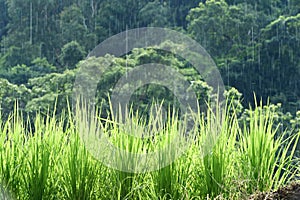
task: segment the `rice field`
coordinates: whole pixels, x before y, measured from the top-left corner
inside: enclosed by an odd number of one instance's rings
[[[91,155],[81,139],[77,121],[72,117],[58,119],[54,116],[37,114],[34,121],[26,120],[18,110],[14,111],[7,120],[0,120],[0,178],[1,190],[0,199],[30,199],[34,200],[47,199],[70,199],[74,200],[91,199],[246,199],[252,194],[258,191],[267,191],[278,188],[299,177],[298,159],[294,156],[299,137],[299,133],[289,137],[284,132],[278,136],[278,130],[273,123],[274,113],[269,109],[262,114],[262,106],[257,105],[252,111],[247,123],[241,123],[232,109],[226,108],[220,112],[214,112],[208,109],[205,115],[196,112],[193,118],[196,126],[186,138],[189,146],[183,154],[173,162],[156,170],[142,173],[126,172],[108,167]],[[138,138],[127,135],[131,132],[145,130],[150,126],[133,116],[121,124],[112,119],[102,119],[101,128],[113,144],[119,148],[138,153],[159,150],[164,146],[169,144],[177,135],[184,131],[186,127],[180,127],[175,116],[165,122],[150,119],[148,123],[154,123],[158,128],[155,135],[147,138]],[[136,168],[140,163],[126,163],[126,160],[119,160],[120,164]],[[162,154],[160,159],[167,159],[168,155]]]

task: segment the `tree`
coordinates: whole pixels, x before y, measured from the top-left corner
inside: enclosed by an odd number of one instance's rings
[[[196,0],[198,1],[192,0],[184,0],[186,1],[178,0],[168,0],[170,1],[165,1],[170,8],[170,19],[172,26],[182,27],[185,29],[187,28],[188,20],[187,22],[186,18],[188,14],[191,9],[196,7],[200,4],[198,3],[203,3],[207,0]]]
[[[8,15],[8,11],[6,3],[6,0],[0,0],[0,14],[1,12],[0,17],[0,42],[2,38],[2,37],[7,34],[7,25],[9,21]]]
[[[189,21],[188,30],[203,47],[216,59],[224,57],[228,57],[228,55],[234,55],[239,54],[244,47],[242,46],[248,45],[259,33],[259,23],[257,23],[258,16],[256,11],[252,9],[250,5],[241,4],[237,6],[230,6],[223,0],[209,0],[204,3],[200,3],[198,7],[192,9],[186,19]],[[247,6],[247,13],[245,10],[245,6]]]
[[[139,22],[141,26],[145,26],[162,27],[166,27],[170,26],[170,21],[169,17],[171,13],[170,7],[168,7],[166,3],[162,3],[157,0],[156,0],[152,2],[148,2],[139,12]]]
[[[26,84],[31,77],[30,68],[27,66],[23,64],[22,65],[18,65],[13,67],[9,69],[8,74],[7,72],[6,77],[11,83],[19,85],[22,84]]]
[[[31,90],[26,88],[25,85],[22,85],[18,86],[10,83],[8,80],[0,78],[0,108],[2,117],[7,118],[9,114],[13,111],[16,104],[17,102],[18,104],[18,108],[21,112],[22,111],[24,110],[27,102],[31,97]]]
[[[261,11],[270,16],[278,14],[279,11],[280,13],[280,9],[278,8],[282,7],[283,0],[261,0],[257,1],[249,0],[226,0],[226,2],[230,5],[234,5],[244,3],[248,4],[254,7],[259,11]]]
[[[264,92],[260,92],[266,89],[269,90],[273,87],[262,86],[262,82],[266,80],[266,73],[260,73],[262,67],[261,42],[263,32],[262,30],[276,14],[271,16],[267,15],[265,10],[260,11],[254,7],[249,3],[238,3],[229,5],[223,0],[209,0],[204,3],[200,3],[198,7],[191,10],[187,18],[189,21],[188,30],[204,47],[210,54],[216,62],[222,74],[225,84],[232,86],[236,88],[243,93],[245,106],[250,102],[254,103],[253,98],[253,90],[260,97],[264,96],[264,102],[266,102],[266,97]]]
[[[63,66],[63,69],[73,69],[75,68],[77,63],[84,58],[86,53],[85,52],[80,44],[79,44],[75,41],[71,41],[63,46],[62,51],[60,57],[60,61]]]
[[[258,88],[262,93],[263,96],[271,96],[271,100],[277,96],[277,100],[286,105],[289,111],[294,111],[300,108],[292,106],[293,102],[297,101],[300,94],[299,90],[300,86],[299,82],[300,68],[300,53],[298,49],[300,48],[300,38],[299,34],[300,28],[300,14],[297,15],[286,17],[282,16],[275,20],[265,27],[262,31],[261,43],[259,52],[261,59],[257,64],[257,71],[263,78]],[[284,98],[278,99],[279,95],[280,95]]]
[[[286,4],[287,10],[287,12],[289,16],[297,15],[300,11],[300,2],[297,0],[290,0],[288,1],[287,2],[287,6]]]
[[[31,74],[31,78],[33,78],[43,76],[48,74],[53,73],[57,71],[56,67],[52,65],[48,62],[46,58],[39,58],[39,57],[35,59],[31,62],[30,68]]]
[[[108,30],[97,36],[101,38],[106,38],[110,36],[121,32],[127,30],[125,29],[130,29],[139,27],[139,20],[138,16],[139,12],[145,5],[148,2],[144,0],[129,0],[125,1],[113,0],[105,0],[100,3],[97,15],[96,22],[100,28],[102,27]]]
[[[75,71],[69,70],[65,70],[63,74],[54,73],[48,74],[44,76],[30,79],[28,83],[28,87],[30,87],[32,96],[27,102],[26,107],[26,112],[33,113],[40,111],[42,113],[46,113],[52,114],[55,109],[58,116],[61,112],[66,110],[70,104],[72,95],[72,91],[75,78]]]
[[[75,4],[71,5],[73,6],[67,7],[60,13],[60,26],[62,33],[61,32],[62,41],[64,44],[68,43],[72,41],[76,41],[81,45],[84,47],[87,44],[86,41],[88,34],[88,28],[85,23],[85,19],[79,7]]]
[[[70,1],[52,0],[51,1],[45,0],[6,0],[7,10],[9,20],[7,26],[7,34],[2,39],[1,44],[4,50],[5,51],[13,46],[20,48],[22,52],[26,52],[30,49],[34,49],[33,53],[30,57],[30,61],[37,57],[45,57],[53,64],[57,61],[57,56],[63,43],[59,35],[61,31],[57,23],[59,19],[59,15],[65,6],[71,6]],[[30,64],[26,61],[27,56],[25,56],[18,60],[18,64]]]
[[[26,42],[24,42],[21,47],[15,46],[13,45],[6,49],[4,55],[3,54],[2,59],[3,65],[0,67],[7,69],[16,65],[21,64],[29,65],[32,60],[37,57],[38,57],[38,47],[35,45],[31,45],[30,43]]]

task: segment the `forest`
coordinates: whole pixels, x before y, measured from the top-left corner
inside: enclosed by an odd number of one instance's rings
[[[262,98],[264,103],[269,101],[274,104],[280,104],[283,113],[289,113],[294,116],[299,108],[299,58],[299,16],[300,3],[296,0],[265,0],[253,1],[249,0],[205,1],[137,1],[133,0],[123,1],[106,1],[102,0],[80,1],[50,1],[34,0],[26,2],[19,0],[1,0],[0,5],[1,20],[0,25],[1,52],[0,65],[1,91],[0,95],[2,114],[8,113],[12,110],[15,100],[19,100],[19,107],[26,112],[46,111],[59,97],[59,108],[66,108],[66,99],[72,90],[72,83],[78,62],[84,59],[91,50],[104,40],[127,29],[150,26],[170,28],[187,34],[201,44],[211,56],[219,68],[225,85],[236,88],[242,95],[242,106],[254,105],[254,92],[258,99]],[[128,62],[130,67],[147,62],[147,57],[155,56],[159,63],[171,62],[182,70],[184,75],[193,76],[189,79],[199,80],[199,77],[193,75],[187,63],[171,55],[162,54],[151,50],[141,49],[131,54]],[[113,76],[107,76],[99,89],[99,94],[105,94],[114,83]],[[123,59],[116,61],[119,69],[113,72],[117,78],[124,70]],[[207,92],[206,85],[201,85],[203,92]]]
[[[264,192],[276,189],[294,179],[300,179],[299,159],[300,153],[300,144],[299,140],[300,127],[300,0],[102,0],[0,0],[0,142],[3,148],[0,149],[0,185],[0,191],[5,190],[17,199],[192,199],[220,198],[233,199],[245,198],[258,191]],[[112,64],[99,81],[95,95],[96,105],[101,111],[101,119],[105,119],[104,129],[111,138],[111,130],[122,135],[112,139],[116,145],[123,146],[117,140],[124,140],[126,144],[145,145],[151,149],[159,148],[169,139],[150,145],[144,141],[133,141],[128,137],[121,134],[128,125],[121,127],[110,121],[110,96],[114,87],[122,76],[137,66],[153,62],[171,66],[183,75],[196,95],[200,108],[206,107],[213,95],[213,89],[193,67],[190,63],[181,57],[155,48],[135,48],[126,55],[118,57],[108,54],[102,57],[88,57],[89,53],[99,44],[109,38],[124,31],[144,27],[156,27],[167,28],[186,35],[198,42],[209,54],[219,70],[226,89],[223,95],[227,100],[226,117],[213,116],[207,108],[205,117],[198,116],[194,119],[200,128],[196,131],[208,133],[218,130],[221,138],[211,156],[194,159],[199,144],[194,144],[179,160],[154,172],[142,174],[129,173],[111,169],[97,162],[79,141],[71,112],[73,88],[77,73],[82,66],[92,66],[100,70],[102,62],[109,60]],[[136,90],[130,99],[134,109],[147,114],[154,102],[158,101],[166,108],[179,105],[169,88],[153,84],[148,84]],[[161,131],[169,132],[171,139],[176,131],[176,116]],[[212,128],[211,124],[218,124],[218,118],[223,123]],[[163,45],[175,45],[166,40]],[[22,167],[18,167],[18,163],[26,163]],[[148,123],[154,123],[149,116]],[[231,154],[234,162],[229,162]],[[263,158],[259,162],[256,157]],[[66,149],[61,148],[66,143]],[[15,142],[8,143],[10,139]]]

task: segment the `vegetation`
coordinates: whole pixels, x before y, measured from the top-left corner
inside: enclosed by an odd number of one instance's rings
[[[88,0],[37,0],[0,0],[0,179],[0,200],[7,194],[19,199],[167,199],[217,198],[238,199],[246,197],[254,192],[276,189],[292,180],[300,177],[299,172],[300,143],[298,139],[300,130],[300,87],[299,83],[300,69],[300,4],[299,0],[156,0]],[[178,126],[179,120],[174,111],[168,113],[170,117],[166,124],[150,115],[152,105],[158,102],[166,110],[178,107],[179,102],[168,88],[153,84],[148,84],[136,90],[131,97],[132,109],[137,113],[122,125],[112,118],[109,98],[118,80],[130,70],[140,65],[154,62],[172,67],[184,76],[198,100],[200,112],[191,116],[196,125],[190,141],[191,145],[183,156],[153,172],[141,173],[123,172],[109,168],[92,156],[80,137],[76,119],[70,105],[76,73],[85,65],[98,72],[102,72],[102,63],[112,63],[98,82],[95,96],[102,128],[113,144],[128,151],[153,151],[169,144],[170,140],[187,127]],[[102,57],[86,57],[95,46],[109,37],[129,29],[150,26],[169,28],[188,35],[204,47],[215,62],[226,86],[225,96],[228,102],[220,102],[225,108],[216,114],[207,104],[213,97],[213,89],[192,66],[189,62],[180,57],[153,47],[145,48],[135,48],[126,55],[118,57],[108,54]],[[161,124],[160,130],[153,140],[138,140],[125,134],[150,128]],[[163,41],[162,45],[179,47],[169,41]],[[80,76],[91,77],[88,73]],[[147,115],[147,120],[139,120]],[[213,147],[208,141],[215,142]],[[128,163],[119,163],[127,167]],[[257,99],[261,100],[258,106]]]
[[[192,37],[204,47],[213,58],[221,72],[224,82],[228,86],[237,88],[241,92],[244,106],[254,105],[253,92],[267,104],[268,98],[272,104],[281,103],[283,112],[290,112],[294,117],[299,107],[299,53],[298,49],[299,45],[300,3],[296,0],[262,0],[258,1],[244,0],[212,0],[160,1],[156,0],[146,1],[119,1],[103,0],[81,1],[41,1],[29,0],[24,4],[22,0],[0,0],[0,6],[1,19],[0,24],[0,78],[6,79],[13,85],[14,90],[4,86],[5,81],[1,81],[0,99],[2,103],[2,114],[7,114],[12,110],[13,104],[7,104],[3,93],[10,93],[15,90],[24,95],[19,109],[29,112],[34,111],[34,107],[47,110],[50,103],[54,104],[56,97],[67,93],[68,87],[61,86],[58,90],[39,93],[45,90],[44,85],[33,85],[37,81],[45,82],[50,80],[48,74],[56,73],[64,80],[63,84],[72,85],[72,79],[63,78],[76,69],[77,62],[81,60],[98,44],[110,36],[126,30],[139,27],[152,26],[166,27],[180,31]],[[189,74],[189,65],[178,58],[158,51],[140,50],[130,54],[129,67],[122,61],[117,63],[121,68],[132,67],[158,57],[159,63],[180,67],[183,74]],[[114,85],[109,82],[104,87],[109,90]],[[149,87],[150,93],[158,89]],[[193,75],[193,80],[199,80],[199,77]],[[167,98],[171,95],[167,93],[162,97]],[[107,90],[100,90],[101,95]],[[9,97],[18,98],[15,94]]]
[[[237,199],[244,198],[256,191],[267,191],[271,189],[275,189],[299,176],[298,160],[294,155],[300,134],[289,136],[283,134],[276,138],[278,127],[273,127],[275,114],[269,105],[264,107],[260,105],[249,111],[249,125],[239,123],[236,114],[228,115],[230,108],[225,108],[220,112],[207,111],[205,119],[200,113],[195,113],[194,118],[197,127],[190,133],[192,137],[186,136],[183,140],[188,140],[189,148],[181,157],[172,163],[152,172],[138,173],[124,172],[108,168],[90,154],[80,137],[78,126],[73,119],[69,118],[67,126],[63,118],[59,119],[49,116],[44,119],[39,113],[32,124],[35,129],[26,129],[30,121],[23,121],[19,111],[15,110],[6,121],[1,121],[0,178],[3,189],[2,195],[12,195],[19,199],[161,199],[175,199],[210,198],[221,197],[231,199]],[[107,120],[102,126],[103,134],[108,136],[109,140],[120,148],[124,148],[128,151],[138,153],[158,150],[163,146],[170,145],[174,136],[178,137],[180,130],[175,115],[173,120],[169,120],[164,129],[160,129],[151,139],[131,137],[127,134],[139,134],[141,129],[146,130],[145,124],[135,117],[127,118],[129,123],[122,124]],[[119,161],[121,165],[129,165],[136,168],[140,163],[128,163],[124,159]],[[164,124],[150,119],[149,123]],[[168,154],[162,154],[163,160],[167,159]],[[215,144],[210,143],[213,139]]]

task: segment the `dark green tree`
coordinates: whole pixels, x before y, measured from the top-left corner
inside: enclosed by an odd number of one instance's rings
[[[0,17],[0,40],[3,38],[1,37],[7,34],[7,25],[9,21],[8,15],[8,11],[7,7],[6,0],[0,0],[0,14],[1,12]]]
[[[77,63],[84,58],[86,54],[82,47],[82,46],[75,41],[71,41],[63,46],[61,54],[59,58],[60,58],[60,61],[63,66],[62,69],[73,69],[75,68]]]
[[[52,114],[52,112],[56,110],[56,114],[59,115],[63,111],[67,109],[70,104],[72,95],[72,91],[75,78],[75,71],[70,70],[66,70],[63,74],[54,73],[48,74],[44,76],[30,79],[28,85],[31,89],[31,98],[27,102],[25,110],[30,113],[34,113],[38,111],[42,112],[44,114]]]
[[[39,57],[35,59],[31,62],[30,68],[31,74],[32,79],[33,78],[43,76],[57,71],[56,67],[52,65],[48,62],[46,58],[39,58]]]
[[[157,0],[156,0],[152,2],[148,2],[139,12],[139,22],[141,26],[145,26],[162,27],[168,27],[171,25],[170,20],[170,16],[171,12],[170,8],[165,1],[163,3]]]
[[[17,102],[18,108],[20,111],[24,111],[26,104],[31,97],[31,90],[26,88],[24,85],[17,86],[17,85],[9,83],[6,79],[1,79],[0,77],[0,105],[1,115],[5,118],[7,118],[9,114],[13,111],[16,104]]]
[[[90,32],[88,27],[86,23],[88,21],[87,20],[84,16],[81,9],[75,4],[71,5],[73,6],[67,7],[60,13],[60,28],[62,32],[61,35],[61,39],[64,44],[65,44],[72,41],[77,41],[82,47],[90,50],[95,47],[96,35]]]

